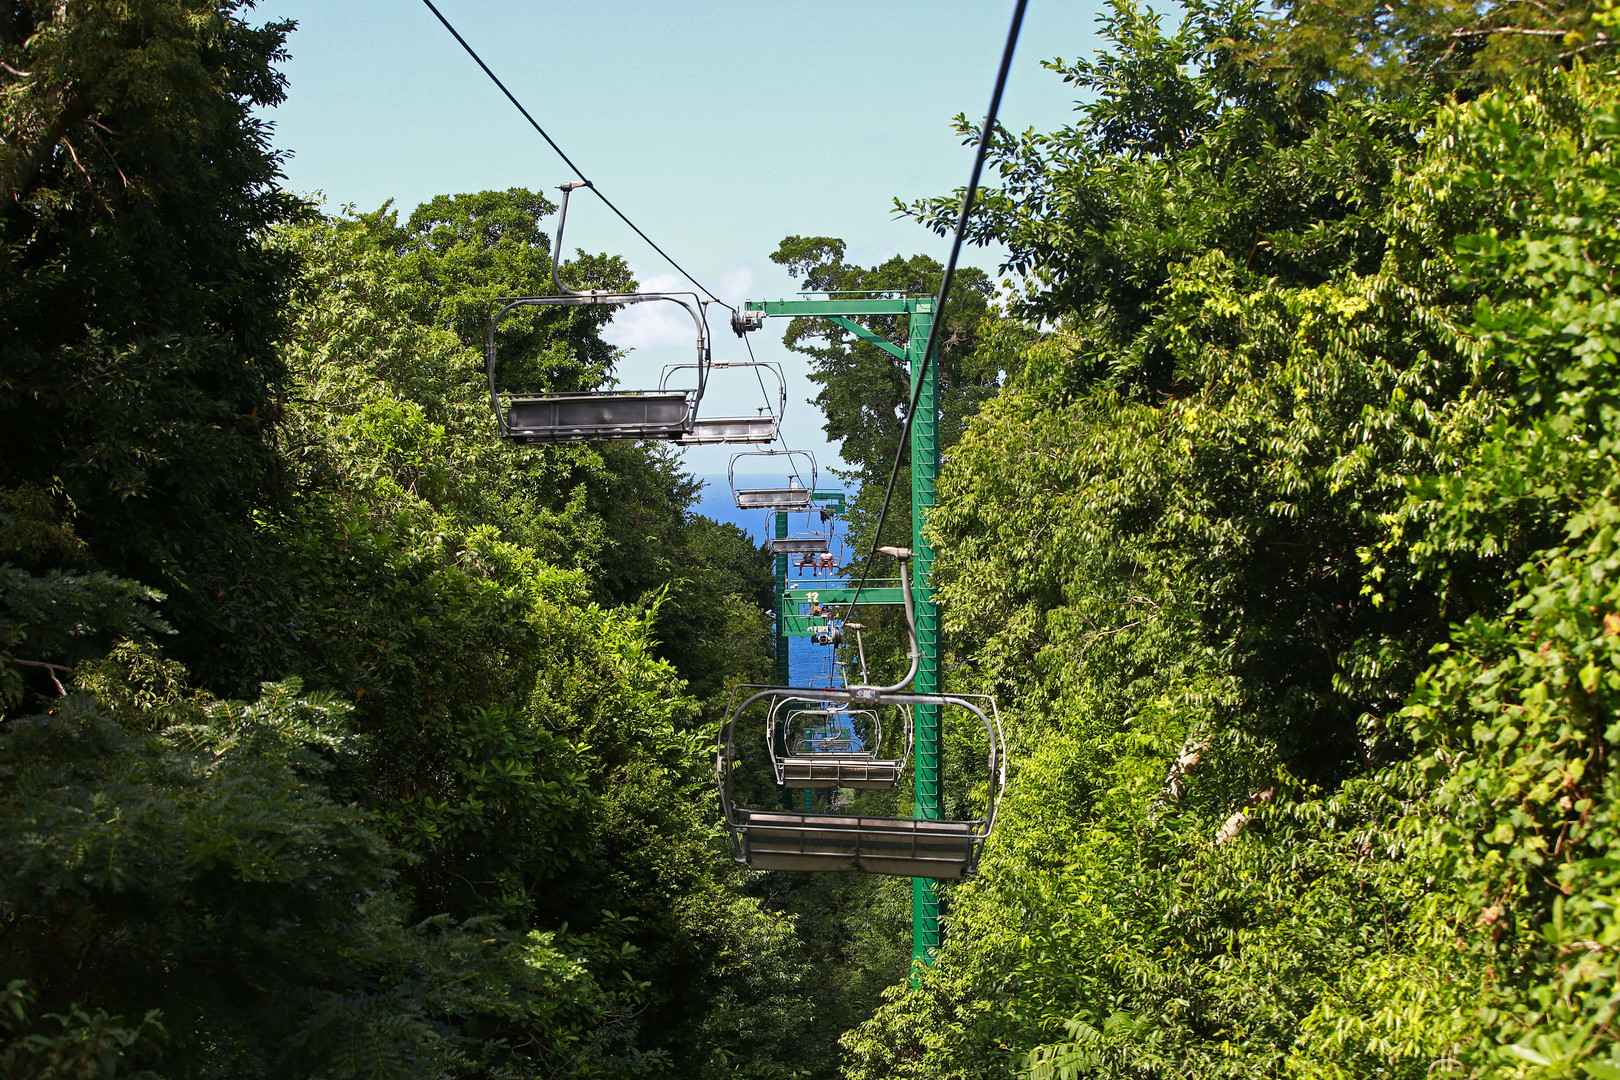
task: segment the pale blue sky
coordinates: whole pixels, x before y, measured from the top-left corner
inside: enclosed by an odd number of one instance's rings
[[[830,235],[849,241],[849,257],[866,265],[896,254],[927,253],[944,260],[949,242],[892,215],[891,200],[945,193],[967,182],[972,152],[950,129],[957,112],[983,117],[1011,10],[1011,2],[649,2],[557,4],[508,0],[435,0],[438,6],[584,172],[661,246],[727,302],[787,295],[794,285],[767,257],[785,235]],[[276,145],[293,153],[286,166],[289,187],[370,210],[391,197],[405,210],[437,194],[523,186],[549,190],[573,176],[418,0],[259,0],[257,17],[293,17],[288,102],[273,113]],[[1075,93],[1039,61],[1088,54],[1096,47],[1096,1],[1032,0],[1001,113],[1006,125],[1051,130],[1071,116]],[[647,305],[618,321],[609,338],[637,349],[619,372],[626,389],[656,382],[662,363],[689,360],[690,325],[650,317]],[[567,245],[624,254],[647,287],[675,287],[673,271],[593,198],[574,199]],[[800,357],[782,348],[780,322],[752,336],[757,354],[789,370],[788,443],[832,463]],[[724,472],[729,450],[708,447],[685,452],[694,472]],[[742,351],[718,309],[711,315],[717,360]],[[994,271],[996,255],[969,249],[965,260]]]

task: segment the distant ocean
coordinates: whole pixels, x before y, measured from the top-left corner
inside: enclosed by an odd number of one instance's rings
[[[772,534],[772,513],[760,510],[741,510],[736,507],[727,474],[701,475],[696,478],[703,481],[705,486],[695,507],[695,512],[719,521],[735,524],[744,529],[758,543],[764,543]],[[746,489],[780,486],[784,481],[780,476],[739,474],[736,478],[739,487]],[[790,515],[789,526],[791,533],[815,527],[818,531],[821,525],[808,515],[798,513]],[[841,485],[835,480],[823,476],[817,485],[820,490],[838,489]],[[841,534],[841,523],[836,519],[831,524]],[[834,553],[838,550],[835,542]]]
[[[705,486],[694,509],[698,513],[718,521],[732,523],[744,529],[756,543],[762,544],[773,535],[772,513],[760,510],[741,510],[736,507],[727,474],[699,475]],[[810,678],[824,676],[830,672],[831,647],[813,645],[808,638],[790,638],[789,645],[791,683],[804,686]],[[783,482],[780,476],[738,474],[738,487],[751,488],[780,486]],[[792,514],[789,519],[790,533],[820,528],[820,522],[805,514]],[[836,480],[823,476],[816,486],[823,490],[840,487]],[[831,523],[836,536],[841,535],[841,522],[836,519]],[[836,555],[840,550],[836,538],[831,548]],[[822,578],[829,584],[835,579]]]

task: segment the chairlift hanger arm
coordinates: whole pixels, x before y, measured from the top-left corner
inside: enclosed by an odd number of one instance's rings
[[[914,600],[909,570],[909,564],[913,554],[909,549],[893,547],[881,547],[877,551],[893,556],[899,562],[901,585],[903,595],[909,647],[909,669],[905,677],[893,685],[882,687],[863,686],[852,687],[851,691],[864,697],[900,691],[916,678],[923,655],[918,638]]]
[[[552,278],[559,295],[584,304],[615,304],[640,302],[644,300],[665,299],[680,303],[693,316],[698,335],[700,354],[707,346],[706,302],[695,292],[685,291],[618,294],[600,290],[576,290],[563,285],[560,280],[559,270],[569,197],[574,189],[591,186],[588,181],[573,181],[558,186],[562,193],[551,265]],[[708,359],[700,355],[700,360]]]

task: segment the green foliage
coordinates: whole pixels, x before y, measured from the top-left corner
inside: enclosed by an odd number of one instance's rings
[[[1253,11],[1245,5],[1194,5],[1175,35],[1163,34],[1158,16],[1120,0],[1102,26],[1113,51],[1092,62],[1051,61],[1047,66],[1089,99],[1077,108],[1080,120],[1053,133],[997,134],[989,159],[1001,184],[981,192],[970,230],[972,239],[1006,245],[1008,267],[1021,277],[1016,313],[1036,321],[1053,321],[1089,338],[1084,354],[1090,366],[1071,375],[1078,382],[1106,376],[1159,392],[1175,392],[1175,358],[1155,330],[1175,267],[1219,250],[1243,285],[1315,286],[1340,273],[1372,274],[1383,259],[1386,233],[1376,225],[1387,181],[1415,150],[1424,102],[1338,99],[1320,88],[1298,89],[1275,80],[1248,76],[1222,52],[1225,37],[1256,34]],[[896,206],[942,234],[953,228],[961,210],[959,194]],[[958,118],[963,134],[977,138],[977,129]]]
[[[275,348],[294,271],[284,253],[260,244],[264,230],[303,213],[302,203],[276,187],[279,165],[255,110],[281,101],[284,81],[275,69],[290,23],[251,26],[224,0],[146,0],[131,4],[61,5],[15,0],[0,7],[0,430],[0,488],[29,485],[68,504],[97,569],[162,588],[175,626],[204,623],[203,596],[240,573],[223,550],[245,542],[252,512],[273,499],[276,464],[265,437],[282,371]]]
[[[43,673],[70,671],[74,663],[99,656],[115,642],[168,630],[149,605],[162,599],[162,595],[131,581],[97,571],[84,575],[52,571],[41,577],[0,564],[0,702],[15,706],[25,693],[25,667]]]
[[[0,980],[8,989],[0,1071],[8,1075],[548,1076],[795,1076],[781,1049],[807,1021],[786,993],[805,967],[790,923],[742,895],[714,834],[700,694],[762,666],[768,559],[740,533],[688,513],[698,487],[668,450],[638,445],[517,448],[494,439],[479,347],[493,297],[550,290],[545,198],[520,190],[438,198],[402,220],[389,209],[325,220],[276,188],[276,159],[254,110],[281,100],[284,24],[251,27],[230,3],[156,0],[129,5],[11,5],[0,12],[0,558]],[[523,389],[586,389],[609,384],[619,355],[599,338],[607,310],[515,316],[501,329],[502,378]],[[631,288],[623,260],[580,252],[562,268],[570,283]]]
[[[402,876],[416,918],[447,911],[459,919],[494,914],[513,924],[611,937],[642,994],[632,1035],[643,1048],[663,1048],[681,1074],[701,1072],[726,1038],[709,1012],[729,994],[741,962],[794,966],[793,945],[776,919],[730,892],[715,858],[698,702],[683,696],[677,670],[707,694],[763,664],[767,560],[740,532],[684,513],[697,488],[663,451],[632,445],[520,448],[493,440],[479,352],[439,327],[465,309],[488,313],[488,295],[546,291],[545,238],[521,222],[538,197],[510,191],[436,201],[399,229],[388,214],[316,223],[284,237],[311,269],[312,293],[297,309],[291,360],[299,400],[287,427],[306,497],[299,519],[278,525],[289,616],[278,630],[304,628],[290,655],[312,677],[355,698],[357,726],[369,740],[346,781],[385,817],[390,835],[413,856]],[[604,358],[592,323],[514,325],[507,347],[516,354],[577,355],[580,335]],[[757,995],[726,1011],[730,1023],[754,1024],[784,1007],[776,995]],[[774,1044],[734,1052],[737,1072],[772,1068]],[[639,612],[597,608],[592,598],[638,602]]]
[[[1123,6],[1112,22],[1116,56],[1061,69],[1099,94],[1072,129],[1001,141],[1003,186],[980,221],[984,237],[1006,241],[1026,285],[1021,309],[1056,326],[1022,351],[1014,383],[979,413],[948,464],[932,524],[955,659],[1008,701],[1019,772],[977,879],[952,891],[947,948],[916,991],[895,988],[871,1021],[845,1036],[849,1077],[1610,1075],[1615,1066],[1607,750],[1620,674],[1615,566],[1615,94],[1610,71],[1535,74],[1462,105],[1340,97],[1257,76],[1234,82],[1224,44],[1253,14],[1195,9],[1176,37]],[[915,208],[937,224],[955,213],[938,199]]]
[[[458,923],[439,918],[411,928],[390,893],[396,856],[359,809],[332,800],[325,781],[356,746],[345,705],[300,694],[296,681],[270,687],[256,703],[210,705],[200,722],[150,735],[128,735],[87,698],[70,698],[53,716],[10,717],[0,738],[0,847],[6,871],[0,882],[0,937],[9,989],[6,1054],[21,1075],[103,1075],[155,1066],[165,1075],[416,1076],[450,1071],[513,1075],[541,1067],[565,1075],[634,1075],[620,1031],[604,1016],[623,1007],[591,978],[581,951],[603,952],[600,943],[509,931],[486,919]],[[603,957],[592,964],[610,975],[617,963]],[[146,1016],[131,1026],[119,1014]]]
[[[1435,540],[1420,553],[1429,558],[1507,531],[1524,518],[1546,517],[1562,526],[1561,540],[1522,566],[1507,611],[1470,618],[1441,649],[1440,661],[1419,683],[1406,715],[1428,752],[1417,760],[1432,781],[1435,813],[1419,836],[1441,854],[1460,944],[1494,975],[1494,992],[1469,1010],[1489,1039],[1451,1051],[1463,1068],[1528,1076],[1608,1075],[1620,1061],[1609,1027],[1616,987],[1609,953],[1618,937],[1611,900],[1614,780],[1607,766],[1620,687],[1620,594],[1615,590],[1617,505],[1616,426],[1620,387],[1620,310],[1613,299],[1620,144],[1620,102],[1600,72],[1580,71],[1521,100],[1495,92],[1445,118],[1440,131],[1458,146],[1464,163],[1451,174],[1458,188],[1497,186],[1524,192],[1511,226],[1461,243],[1461,277],[1482,287],[1473,332],[1513,365],[1520,408],[1498,420],[1458,476],[1413,485],[1410,502],[1427,510]],[[1397,986],[1390,1007],[1406,1004]]]
[[[111,1016],[98,1010],[93,1016],[74,1006],[67,1015],[46,1013],[42,1018],[50,1029],[23,1034],[30,1027],[33,999],[37,996],[23,979],[13,979],[0,998],[0,1027],[7,1039],[0,1053],[0,1075],[40,1077],[44,1080],[96,1080],[117,1075],[119,1062],[143,1042],[155,1042],[164,1033],[155,1011],[149,1012],[137,1026],[127,1027],[123,1017]],[[124,1072],[135,1080],[156,1080],[158,1073],[146,1070],[134,1073]]]
[[[1568,65],[1574,60],[1605,61],[1612,57],[1616,41],[1612,2],[1525,3],[1520,0],[1469,4],[1435,0],[1397,5],[1321,0],[1289,0],[1263,22],[1265,33],[1245,42],[1232,42],[1234,54],[1243,61],[1302,82],[1328,81],[1342,87],[1407,88],[1427,83],[1468,95],[1512,79],[1527,66]]]

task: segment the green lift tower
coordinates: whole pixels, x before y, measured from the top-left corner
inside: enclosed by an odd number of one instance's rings
[[[744,320],[761,320],[765,317],[823,317],[908,364],[915,395],[920,372],[923,380],[911,434],[913,586],[919,642],[923,654],[914,688],[919,694],[941,693],[939,613],[931,589],[932,550],[923,532],[924,519],[933,506],[939,468],[937,363],[922,364],[933,321],[935,298],[892,295],[841,295],[828,298],[746,302],[739,314]],[[943,818],[941,708],[937,705],[918,705],[914,717],[915,817],[936,820]],[[913,959],[929,965],[942,942],[939,893],[934,879],[913,878]],[[779,554],[776,565],[778,591],[777,672],[781,685],[787,685],[787,638],[809,630],[794,625],[802,590],[787,590],[787,556]],[[861,590],[819,589],[817,599],[824,604],[865,603],[901,603],[900,590],[874,588]],[[854,320],[861,316],[905,315],[910,323],[906,345],[894,344]],[[777,514],[776,536],[786,537],[786,515]]]

